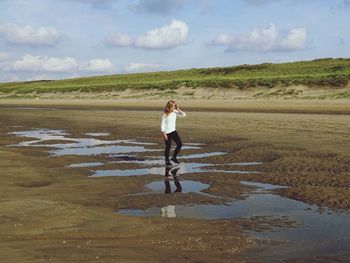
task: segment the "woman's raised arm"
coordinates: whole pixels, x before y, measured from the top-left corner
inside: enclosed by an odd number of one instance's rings
[[[183,110],[182,112],[179,108],[176,110],[174,110],[175,114],[178,116],[182,117],[186,117],[186,114]]]

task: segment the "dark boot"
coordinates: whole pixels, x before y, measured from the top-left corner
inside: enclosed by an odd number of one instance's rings
[[[177,164],[181,164],[180,163],[177,159],[176,157],[172,157],[171,160],[172,161]]]

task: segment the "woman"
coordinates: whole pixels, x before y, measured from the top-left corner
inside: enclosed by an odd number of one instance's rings
[[[169,160],[169,154],[171,146],[171,139],[176,143],[176,147],[174,151],[173,155],[171,159],[175,164],[179,164],[179,161],[177,160],[177,156],[182,146],[181,140],[176,130],[176,116],[186,117],[186,112],[181,111],[174,100],[169,100],[165,107],[161,122],[161,131],[163,135],[165,143],[165,149],[164,153],[166,166],[173,166]]]

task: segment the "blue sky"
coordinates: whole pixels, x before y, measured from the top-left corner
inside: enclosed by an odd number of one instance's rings
[[[0,82],[45,79],[55,79],[85,76],[193,68],[225,66],[271,62],[283,62],[330,57],[350,57],[350,0],[210,0],[20,0],[0,0]]]

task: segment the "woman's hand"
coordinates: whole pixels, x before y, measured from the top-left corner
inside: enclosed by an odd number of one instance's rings
[[[165,140],[168,140],[168,137],[166,133],[163,133],[163,136]]]

